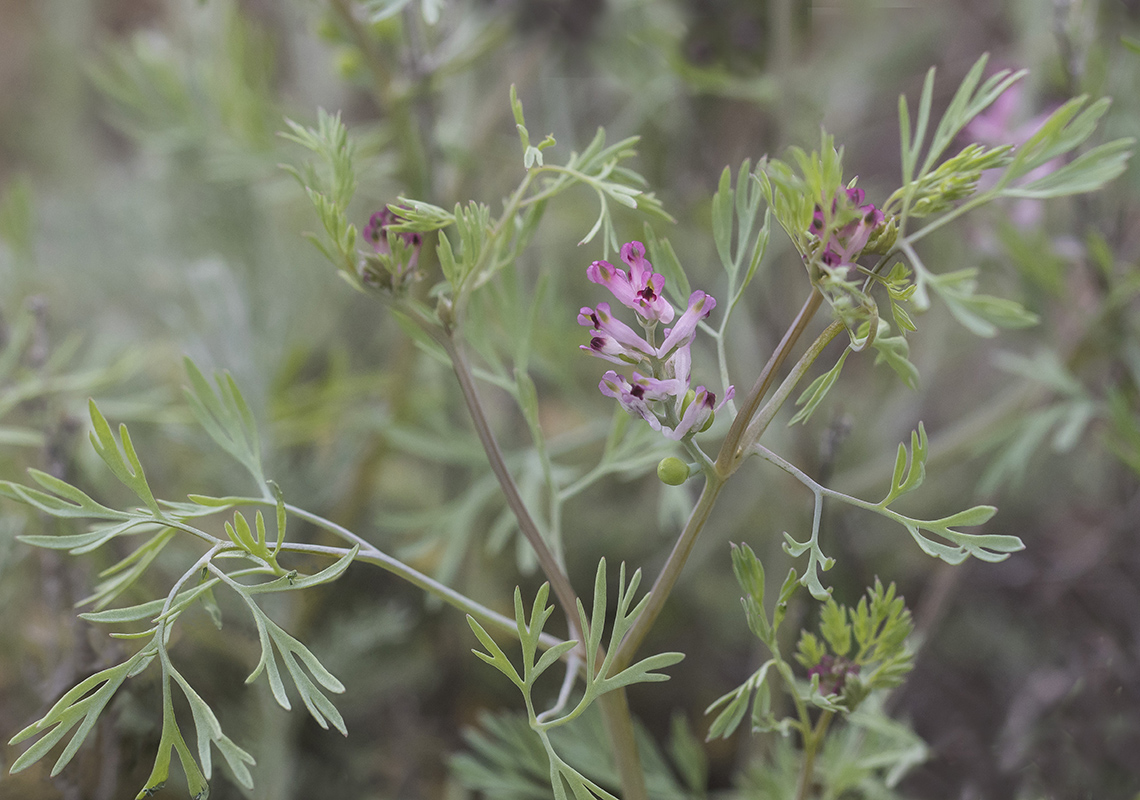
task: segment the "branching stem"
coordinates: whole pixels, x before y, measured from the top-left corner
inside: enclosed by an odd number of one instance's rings
[[[822,302],[822,294],[815,288],[777,346],[734,420],[712,470],[706,472],[706,481],[698,501],[651,590],[649,603],[621,644],[615,660],[615,669],[621,669],[628,665],[637,649],[655,622],[680,574],[725,482],[747,454],[741,444],[749,430],[748,424],[775,379],[780,366],[788,356]],[[828,341],[842,328],[841,323]],[[784,392],[784,398],[790,390],[790,384]]]
[[[844,328],[843,322],[835,321],[830,324],[816,339],[799,360],[774,394],[751,422],[740,443],[740,449],[746,454],[749,446],[760,438],[776,414],[784,404],[793,390],[825,348]]]
[[[492,627],[514,637],[518,636],[515,620],[499,613],[422,573],[380,550],[370,543],[336,523],[318,515],[286,503],[286,509],[291,515],[307,521],[352,543],[361,546],[355,561],[379,567],[445,602],[463,612],[469,614],[486,627]],[[350,549],[302,543],[287,543],[282,546],[282,552],[309,554],[337,558],[343,557]],[[539,641],[545,650],[562,642],[557,637],[543,633]],[[273,506],[274,502],[251,498],[234,498],[251,505],[258,504]]]
[[[742,445],[746,429],[775,379],[780,367],[818,309],[823,298],[818,289],[815,288],[786,332],[758,377],[753,388],[742,404],[716,459],[716,471],[725,478],[732,474],[740,464],[745,454]]]

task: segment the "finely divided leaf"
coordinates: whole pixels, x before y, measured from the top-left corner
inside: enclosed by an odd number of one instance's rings
[[[244,466],[253,476],[260,488],[265,482],[261,464],[259,439],[255,419],[234,379],[227,373],[215,376],[216,391],[209,384],[199,369],[189,358],[184,358],[184,365],[191,384],[184,393],[197,420],[216,443]]]
[[[156,516],[161,517],[162,513],[151,491],[125,425],[120,425],[119,432],[122,452],[106,420],[99,411],[94,401],[89,400],[89,411],[94,429],[90,436],[91,443],[97,453],[121,482],[135,493],[151,510]]]
[[[304,644],[287,633],[269,618],[250,598],[242,594],[254,616],[263,652],[258,664],[245,682],[250,683],[265,671],[275,698],[280,705],[287,710],[291,708],[280,673],[274,646],[279,653],[307,709],[321,727],[327,729],[330,723],[344,735],[348,734],[340,714],[320,689],[299,666],[302,662],[319,684],[330,692],[339,693],[344,691],[344,685],[327,670]]]

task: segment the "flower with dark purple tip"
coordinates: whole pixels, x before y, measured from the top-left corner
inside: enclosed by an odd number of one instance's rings
[[[629,242],[621,248],[621,258],[630,268],[629,274],[604,260],[594,261],[587,270],[587,276],[590,281],[605,287],[624,305],[634,310],[647,321],[668,324],[674,319],[675,311],[662,294],[664,287],[664,278],[662,274],[653,272],[652,264],[645,258],[645,249],[641,242]]]
[[[632,241],[622,246],[620,252],[621,260],[630,267],[629,279],[632,286],[644,286],[649,282],[653,273],[653,266],[645,257],[645,247],[641,242]]]
[[[705,430],[712,420],[716,411],[723,407],[725,403],[734,396],[734,387],[730,386],[726,392],[726,396],[718,406],[716,402],[716,395],[708,390],[703,386],[698,386],[692,399],[684,409],[681,419],[675,428],[662,430],[667,438],[679,441],[687,435]]]
[[[592,339],[590,345],[580,347],[598,356],[617,363],[637,363],[655,353],[655,349],[630,327],[612,316],[609,303],[598,303],[597,309],[581,308],[578,318],[578,323],[591,328]]]
[[[662,400],[672,396],[681,388],[677,380],[659,380],[633,373],[633,382],[609,369],[604,375],[598,387],[604,395],[617,399],[620,405],[630,414],[641,417],[655,430],[662,430],[661,422],[648,405],[649,401]]]

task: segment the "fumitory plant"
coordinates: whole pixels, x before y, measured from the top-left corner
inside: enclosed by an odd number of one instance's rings
[[[188,358],[186,403],[203,430],[243,469],[247,483],[219,495],[156,496],[126,425],[115,429],[93,401],[89,407],[93,450],[133,499],[106,503],[47,471],[30,470],[31,484],[3,480],[0,493],[49,517],[85,522],[70,533],[24,533],[24,543],[82,555],[127,540],[134,549],[103,573],[80,616],[130,643],[125,659],[85,677],[11,741],[31,743],[10,769],[19,771],[53,753],[53,774],[67,767],[123,684],[145,673],[156,673],[161,687],[162,731],[152,771],[136,797],[147,798],[167,782],[175,755],[194,799],[207,797],[216,750],[235,781],[252,788],[255,761],[178,667],[177,627],[185,614],[203,611],[221,628],[233,624],[217,595],[237,598],[261,649],[245,680],[264,681],[283,709],[299,699],[319,726],[348,733],[333,698],[346,687],[270,612],[272,596],[332,583],[350,569],[377,566],[466,615],[475,654],[518,689],[526,716],[518,724],[492,719],[454,769],[462,783],[500,797],[644,798],[703,795],[699,749],[686,732],[674,737],[682,787],[631,717],[626,687],[665,680],[683,654],[640,652],[729,482],[754,458],[792,476],[813,500],[809,529],[784,536],[784,551],[801,562],[770,592],[764,565],[746,542],[730,553],[748,626],[768,656],[752,676],[709,706],[709,738],[728,736],[747,718],[753,731],[782,733],[765,776],[764,796],[806,798],[876,790],[882,797],[925,752],[918,738],[884,710],[885,694],[903,682],[912,665],[911,617],[893,583],[877,580],[854,606],[834,600],[824,574],[837,564],[820,543],[825,503],[845,503],[899,524],[923,553],[955,565],[971,557],[995,563],[1024,548],[1019,537],[986,529],[997,509],[981,504],[931,519],[896,505],[923,485],[930,442],[921,420],[901,445],[882,499],[865,500],[834,490],[779,453],[768,429],[791,400],[790,424],[805,422],[825,403],[849,360],[872,357],[910,387],[919,380],[908,350],[922,314],[937,300],[978,336],[1035,324],[1034,316],[1014,301],[980,293],[977,268],[935,273],[923,260],[923,239],[976,207],[1007,198],[1049,198],[1094,191],[1123,172],[1133,141],[1125,138],[1084,149],[1109,103],[1078,97],[1060,106],[1022,144],[956,144],[967,125],[1025,75],[1004,69],[986,77],[984,56],[968,72],[940,119],[934,120],[934,70],[928,72],[916,109],[900,97],[901,185],[884,199],[870,196],[845,166],[843,149],[824,133],[816,148],[723,170],[712,204],[712,248],[724,270],[718,286],[695,287],[660,226],[672,218],[630,165],[637,139],[610,142],[602,129],[580,152],[560,153],[553,135],[533,143],[516,91],[509,97],[522,149],[521,178],[499,209],[478,198],[443,208],[431,197],[399,196],[358,225],[349,208],[360,181],[354,139],[339,115],[319,110],[314,127],[289,120],[282,137],[308,154],[288,170],[313,204],[321,231],[307,236],[347,283],[394,317],[425,358],[450,370],[484,460],[510,514],[494,525],[504,538],[515,533],[545,581],[533,594],[515,588],[513,613],[503,614],[450,586],[445,569],[434,575],[376,546],[370,536],[299,506],[265,468],[256,417],[236,381],[226,373],[208,377]],[[599,555],[591,591],[575,585],[565,567],[581,523],[565,512],[569,501],[603,482],[655,468],[664,485],[700,487],[659,573],[644,587],[642,570]],[[728,328],[768,253],[775,222],[795,253],[770,267],[801,275],[797,314],[757,375],[732,374]],[[553,435],[539,412],[548,384],[541,342],[606,361],[598,392],[616,403],[611,425]],[[597,214],[579,249],[528,275],[525,255],[564,193],[583,186],[595,194]],[[570,271],[593,299],[576,312],[582,338],[552,343],[540,337],[547,312],[573,319],[575,310],[554,291],[553,272]],[[489,391],[510,396],[530,443],[504,448],[502,424],[487,411]],[[182,572],[159,598],[128,601],[157,559],[182,558]],[[818,608],[799,632],[785,630],[790,603],[802,587]],[[618,236],[617,206],[639,214],[645,231],[638,241]]]

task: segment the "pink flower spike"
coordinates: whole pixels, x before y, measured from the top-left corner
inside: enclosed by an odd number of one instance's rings
[[[690,344],[695,337],[697,326],[700,321],[709,316],[716,305],[715,298],[698,289],[692,293],[689,299],[688,307],[682,315],[675,326],[670,330],[658,351],[659,357],[666,357],[675,348],[683,344]]]

